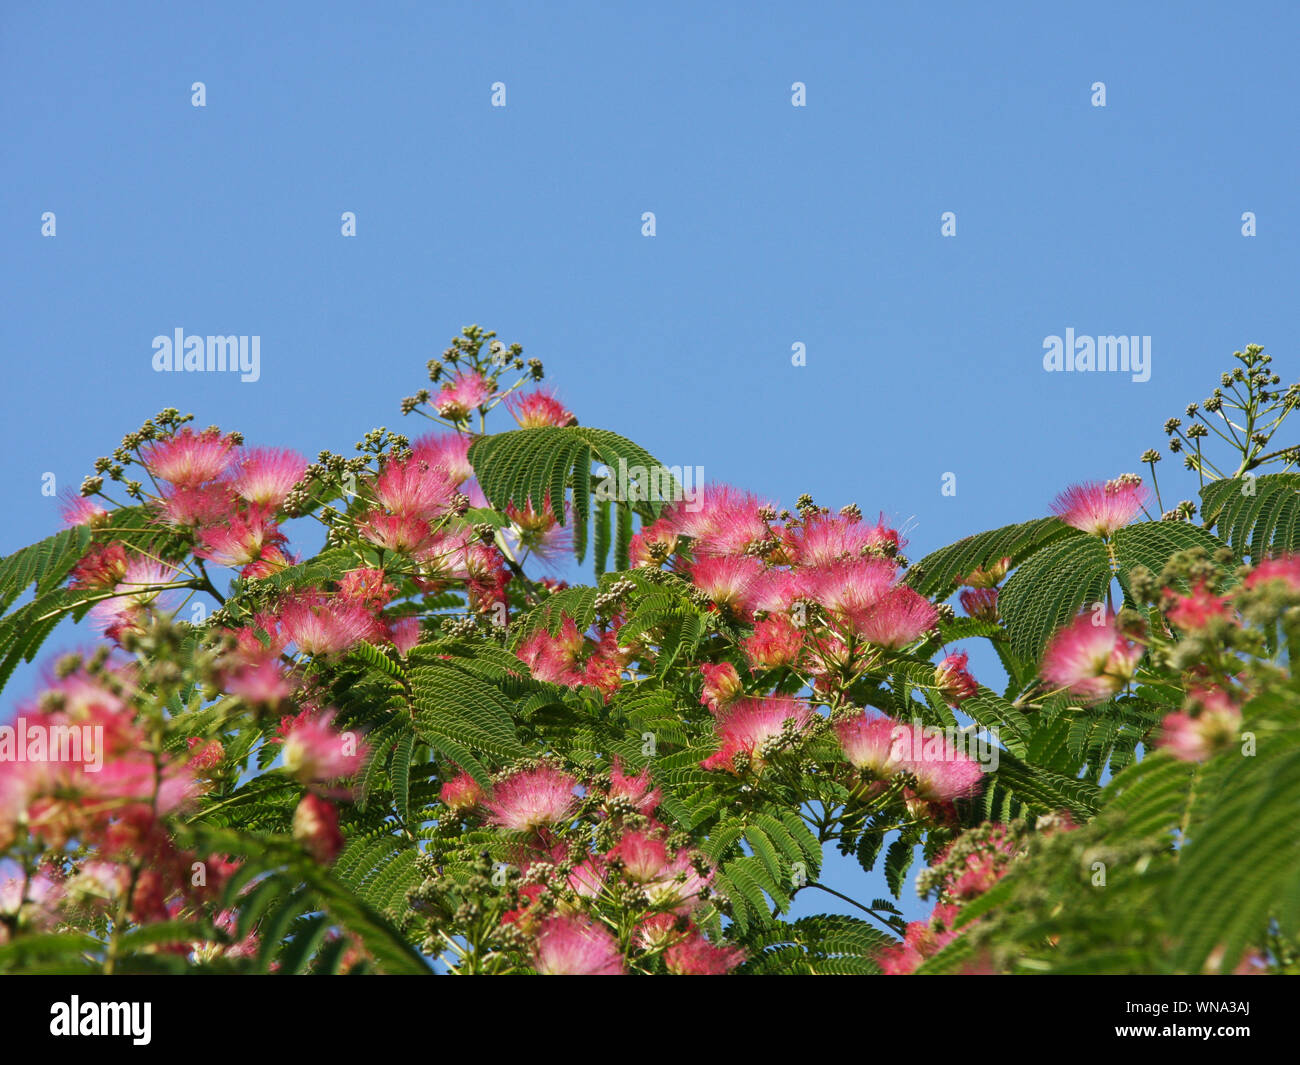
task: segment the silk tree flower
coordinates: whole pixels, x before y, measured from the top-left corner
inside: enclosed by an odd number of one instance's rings
[[[489,402],[493,395],[492,388],[482,374],[476,371],[457,374],[453,379],[443,384],[440,391],[431,401],[439,415],[451,421],[462,421],[469,417],[470,413]]]
[[[304,477],[308,464],[306,459],[295,451],[275,448],[242,448],[236,456],[231,475],[231,486],[236,494],[251,504],[277,510],[281,507],[290,492]]]
[[[1081,614],[1054,635],[1045,650],[1040,672],[1041,678],[1054,688],[1064,688],[1090,702],[1105,700],[1120,690],[1133,678],[1144,651],[1144,645],[1120,632],[1114,615],[1108,611],[1102,624],[1095,624],[1095,615],[1088,611]]]
[[[728,609],[743,617],[749,613],[751,606],[749,599],[752,592],[764,573],[764,566],[759,560],[746,556],[707,556],[699,559],[690,567],[690,576],[693,583],[718,606]]]
[[[616,860],[621,863],[624,871],[629,878],[638,883],[646,883],[658,879],[669,861],[669,851],[663,840],[645,831],[626,831],[606,857],[611,861]]]
[[[658,568],[678,550],[678,535],[670,524],[661,518],[649,525],[643,527],[634,534],[629,542],[629,558],[632,568]]]
[[[577,418],[559,402],[552,390],[543,388],[525,394],[515,393],[505,399],[505,404],[521,429],[528,429],[546,427],[565,427],[577,424]]]
[[[1215,618],[1232,618],[1232,611],[1227,597],[1215,595],[1207,586],[1205,581],[1199,581],[1188,595],[1183,595],[1165,588],[1165,594],[1171,605],[1166,612],[1169,621],[1177,628],[1184,631],[1202,630],[1208,627]]]
[[[740,555],[753,545],[767,540],[772,533],[761,512],[773,510],[771,504],[750,493],[725,485],[707,487],[695,501],[683,500],[668,507],[661,520],[677,534],[693,537],[696,555]]]
[[[881,949],[876,958],[886,975],[902,975],[912,973],[928,958],[936,954],[959,934],[951,928],[957,913],[957,907],[952,905],[937,905],[929,921],[910,922],[907,926],[903,942]]]
[[[667,947],[663,955],[666,968],[673,975],[724,975],[745,961],[745,951],[736,947],[714,945],[696,930]]]
[[[762,670],[793,665],[798,661],[803,649],[803,634],[785,614],[773,614],[756,624],[752,635],[741,643],[742,649],[752,670]]]
[[[101,626],[110,639],[116,639],[128,630],[138,628],[144,612],[153,607],[164,608],[170,597],[163,598],[165,589],[157,587],[175,582],[180,574],[174,566],[138,556],[129,559],[121,578],[113,587],[114,596],[97,602],[91,609],[90,614],[95,623]]]
[[[662,790],[653,786],[649,766],[643,768],[639,773],[632,775],[625,774],[620,760],[615,757],[612,769],[608,793],[611,812],[617,812],[621,807],[646,816],[652,815],[662,801]]]
[[[61,511],[61,517],[66,526],[73,527],[83,525],[93,526],[101,522],[109,513],[104,507],[89,497],[76,495],[65,499]]]
[[[379,610],[388,604],[396,593],[396,589],[387,579],[387,574],[381,569],[362,567],[347,572],[340,577],[338,583],[338,593],[342,598],[356,601],[372,610]]]
[[[230,568],[241,567],[259,560],[265,547],[278,547],[287,542],[287,538],[281,533],[268,508],[259,506],[248,507],[247,513],[229,515],[224,522],[201,529],[198,533],[198,543],[193,552],[195,556]]]
[[[983,775],[981,764],[958,749],[955,739],[940,729],[928,730],[909,725],[899,725],[895,731],[895,748],[902,756],[896,771],[909,772],[915,776],[916,782],[912,790],[917,797],[928,802],[946,803],[958,798],[970,797],[979,789]]]
[[[234,443],[230,438],[211,431],[196,434],[188,427],[170,437],[148,444],[141,451],[141,460],[146,469],[155,479],[165,481],[176,487],[195,487],[217,479],[225,472],[231,460]]]
[[[718,713],[715,732],[720,742],[719,750],[701,762],[702,767],[709,770],[718,769],[735,772],[734,760],[740,753],[748,757],[752,768],[761,768],[771,749],[784,739],[803,730],[811,720],[812,712],[807,704],[790,696],[774,696],[766,698],[749,698],[739,700]]]
[[[579,915],[565,915],[547,919],[540,924],[533,947],[534,967],[542,975],[626,975],[626,967],[615,936],[603,926]]]
[[[344,838],[339,828],[338,813],[334,805],[314,794],[306,793],[298,805],[292,818],[292,833],[295,840],[304,846],[315,859],[322,864],[329,864],[336,858],[344,844]]]
[[[987,588],[967,588],[962,590],[959,595],[959,600],[962,607],[970,617],[995,623],[999,618],[998,605],[998,597],[999,593],[997,587]]]
[[[165,489],[157,504],[159,517],[165,523],[178,528],[193,528],[218,525],[227,520],[234,510],[234,501],[228,484],[221,481],[192,487],[178,487]]]
[[[880,558],[857,558],[798,572],[796,576],[802,596],[811,599],[838,616],[849,617],[861,615],[886,601],[891,593],[897,570],[893,562]]]
[[[485,797],[485,793],[480,785],[468,772],[461,771],[457,776],[442,785],[439,792],[439,798],[452,812],[460,814],[480,806]]]
[[[541,508],[535,510],[530,502],[522,509],[512,504],[507,504],[506,513],[513,525],[502,531],[508,546],[517,557],[528,551],[542,563],[553,564],[565,558],[572,548],[572,527],[560,523],[552,513],[549,492]],[[564,507],[567,521],[571,522],[571,506],[566,500]]]
[[[129,560],[124,545],[117,540],[102,546],[92,545],[72,570],[72,587],[90,589],[109,589],[115,587],[125,576]]]
[[[652,909],[669,909],[680,915],[689,914],[699,907],[703,900],[702,894],[710,887],[714,874],[712,870],[702,873],[696,864],[702,864],[697,852],[683,848],[675,854],[655,879],[641,885]]]
[[[1246,577],[1244,581],[1245,586],[1253,589],[1262,585],[1279,584],[1294,593],[1300,593],[1300,554],[1283,554],[1278,556],[1261,560]]]
[[[422,627],[419,617],[406,617],[393,622],[387,626],[389,639],[400,655],[404,658],[419,644],[422,637]]]
[[[881,779],[887,778],[897,771],[903,761],[895,746],[895,729],[899,727],[891,718],[877,715],[869,715],[864,711],[836,722],[835,729],[844,757],[857,769],[864,770]]]
[[[330,597],[318,592],[305,592],[288,600],[279,607],[279,632],[285,640],[295,645],[300,653],[312,656],[330,656],[346,651],[362,640],[382,641],[384,628],[362,604],[342,597]]]
[[[955,706],[978,693],[978,683],[968,670],[968,655],[965,651],[947,655],[935,669],[934,683],[950,706]]]
[[[474,470],[468,459],[468,451],[473,441],[471,435],[455,432],[435,432],[417,439],[411,446],[412,456],[415,460],[428,463],[432,467],[442,470],[457,488],[474,476]]]
[[[374,495],[381,506],[391,513],[401,517],[431,521],[440,518],[451,510],[456,487],[446,470],[416,457],[402,461],[388,459],[373,483]]]
[[[530,831],[567,821],[575,812],[577,800],[574,790],[578,783],[573,777],[552,766],[542,765],[535,768],[516,771],[494,784],[491,795],[484,804],[490,815],[489,822],[514,831]]]
[[[357,524],[357,532],[364,539],[376,546],[400,555],[416,555],[431,542],[431,533],[429,522],[424,518],[407,515],[390,514],[376,508],[371,510]]]
[[[543,626],[526,639],[516,651],[516,656],[527,665],[531,674],[537,679],[563,684],[572,688],[582,682],[582,672],[578,667],[585,640],[571,617],[563,615],[559,633],[552,635]]]
[[[901,585],[894,588],[874,607],[854,616],[853,622],[858,634],[874,644],[893,649],[899,649],[913,642],[933,627],[938,616],[936,608],[926,599],[911,588]]]
[[[1140,477],[1134,474],[1126,474],[1105,483],[1089,482],[1069,487],[1054,500],[1050,508],[1063,522],[1092,535],[1108,536],[1131,521],[1146,502],[1147,494]]]
[[[355,774],[361,768],[366,749],[351,732],[337,732],[333,725],[333,713],[326,713],[297,720],[283,735],[282,752],[284,769],[305,784],[326,783]]]
[[[700,670],[704,677],[704,683],[700,703],[715,714],[732,703],[743,694],[743,685],[734,664],[724,662],[716,664],[702,664]]]
[[[1241,711],[1229,694],[1221,689],[1193,689],[1188,691],[1188,705],[1190,710],[1166,715],[1162,721],[1162,732],[1158,744],[1179,760],[1201,762],[1234,745],[1238,738],[1241,722]]]
[[[898,533],[884,525],[883,517],[876,525],[867,525],[859,516],[845,515],[834,517],[815,513],[804,522],[794,537],[795,560],[798,565],[816,567],[831,565],[836,562],[858,558],[871,553],[892,554],[899,545]]]
[[[608,875],[607,865],[601,856],[593,855],[573,867],[568,879],[568,886],[580,896],[586,898],[598,898],[603,889]]]

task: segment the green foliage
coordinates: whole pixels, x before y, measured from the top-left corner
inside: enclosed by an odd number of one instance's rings
[[[1201,490],[1201,513],[1207,527],[1215,528],[1239,556],[1257,562],[1270,553],[1300,550],[1300,473],[1278,473],[1210,481]]]

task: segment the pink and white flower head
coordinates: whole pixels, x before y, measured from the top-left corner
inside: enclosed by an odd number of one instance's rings
[[[181,528],[190,528],[219,524],[229,519],[234,513],[234,502],[228,485],[222,481],[193,487],[180,487],[165,489],[158,503],[159,516],[167,524]]]
[[[473,441],[471,436],[456,432],[430,433],[412,443],[412,455],[415,460],[428,463],[432,467],[443,470],[454,486],[459,486],[474,476],[474,470],[468,459],[468,451]]]
[[[334,805],[314,794],[308,793],[303,797],[295,811],[292,823],[292,832],[294,839],[304,846],[317,861],[323,864],[330,864],[342,850],[344,839],[339,827],[338,813]]]
[[[985,621],[996,622],[999,616],[998,607],[999,590],[995,587],[989,588],[964,588],[958,596],[962,607],[970,617]]]
[[[661,519],[640,529],[631,539],[629,545],[629,557],[632,568],[658,568],[678,550],[678,536],[669,523]]]
[[[561,404],[551,389],[540,389],[526,394],[515,393],[505,399],[505,404],[521,429],[527,429],[547,427],[564,427],[577,424],[577,418]]]
[[[621,839],[609,853],[608,858],[620,862],[627,877],[636,883],[646,883],[659,878],[669,861],[669,851],[663,840],[645,831],[626,831]]]
[[[901,585],[894,588],[874,607],[854,617],[854,625],[860,635],[867,640],[884,647],[899,649],[915,641],[932,628],[938,617],[936,608],[926,599],[911,588]]]
[[[1300,593],[1300,554],[1284,554],[1278,556],[1261,560],[1245,578],[1245,586],[1252,589],[1263,585],[1278,584],[1293,593]]]
[[[572,547],[572,532],[570,527],[559,522],[552,511],[548,494],[541,508],[535,510],[531,502],[521,509],[512,504],[507,504],[506,513],[513,524],[502,532],[510,548],[518,557],[527,551],[543,563],[554,563],[567,556]],[[564,507],[567,522],[571,523],[571,506],[566,500]]]
[[[715,714],[732,703],[743,694],[743,685],[734,664],[724,662],[717,664],[702,664],[700,670],[704,677],[704,683],[700,703]]]
[[[489,402],[493,395],[492,388],[482,374],[476,371],[471,371],[458,374],[451,380],[443,384],[440,391],[431,401],[439,415],[451,421],[462,421],[469,417],[470,413]]]
[[[743,617],[751,611],[750,597],[765,572],[763,564],[758,560],[748,556],[733,555],[729,556],[707,556],[699,559],[691,566],[690,575],[692,582],[716,604]]]
[[[807,704],[790,696],[773,696],[766,698],[741,699],[718,713],[715,731],[721,743],[719,750],[701,763],[702,767],[711,770],[718,769],[735,772],[734,760],[740,753],[749,757],[751,768],[760,768],[775,746],[806,728],[813,714]]]
[[[715,873],[711,869],[703,874],[698,870],[695,853],[686,848],[677,852],[663,868],[655,879],[642,885],[651,907],[655,909],[670,909],[679,914],[689,914],[701,904],[703,892],[708,889]]]
[[[840,561],[858,558],[871,553],[891,555],[897,550],[899,543],[898,533],[884,525],[883,517],[876,525],[867,525],[858,517],[815,514],[809,517],[803,524],[795,539],[795,560],[799,566],[814,567],[828,566]]]
[[[70,527],[82,525],[94,525],[99,523],[108,516],[108,511],[93,499],[78,494],[73,496],[65,498],[61,511],[61,516],[65,524]]]
[[[634,775],[624,774],[621,761],[616,758],[612,767],[609,791],[610,799],[630,806],[638,813],[648,816],[652,815],[662,800],[662,790],[653,786],[649,766]]]
[[[1106,483],[1090,482],[1069,487],[1054,500],[1051,509],[1066,524],[1093,535],[1108,536],[1131,521],[1146,502],[1147,494],[1140,477],[1134,474],[1125,474]]]
[[[836,722],[835,729],[843,752],[846,758],[855,768],[866,771],[879,778],[886,778],[893,775],[903,762],[895,748],[895,733],[896,723],[888,717],[867,714],[863,712]]]
[[[387,580],[387,576],[382,569],[362,567],[347,572],[340,577],[338,583],[338,593],[342,598],[355,601],[375,610],[380,609],[389,603],[395,593],[395,587]]]
[[[315,656],[328,656],[346,651],[362,640],[382,641],[384,633],[383,627],[363,604],[341,597],[328,597],[318,593],[306,593],[287,601],[280,608],[280,634],[289,642],[294,643],[300,653]]]
[[[251,506],[245,513],[230,515],[224,523],[203,528],[198,532],[198,544],[194,550],[195,556],[211,561],[218,565],[235,568],[246,566],[260,559],[267,547],[278,547],[287,541],[265,506]]]
[[[830,612],[842,616],[858,615],[876,607],[886,600],[891,592],[897,568],[893,562],[879,558],[857,558],[803,571],[799,575],[802,594],[818,603]]]
[[[243,448],[237,455],[232,473],[231,484],[237,495],[252,504],[278,510],[295,485],[304,477],[308,463],[305,458],[293,450],[270,448]]]
[[[771,508],[770,504],[749,493],[724,485],[710,485],[705,488],[700,497],[693,501],[684,500],[667,507],[662,519],[677,534],[693,537],[696,555],[739,555],[752,545],[770,538],[770,528],[760,511]]]
[[[516,831],[530,831],[565,822],[573,815],[577,804],[575,792],[577,782],[573,777],[554,767],[543,765],[536,768],[516,771],[495,784],[490,797],[485,803],[491,823]]]
[[[950,706],[955,706],[978,693],[978,683],[968,669],[968,653],[958,652],[946,656],[936,668],[934,679],[936,686]]]
[[[141,451],[141,459],[146,469],[155,479],[165,481],[176,487],[196,487],[216,479],[224,473],[229,465],[234,444],[230,438],[211,431],[196,434],[188,427],[169,438],[148,444]]]
[[[379,503],[393,515],[430,521],[445,515],[451,508],[456,487],[446,470],[416,457],[402,461],[388,460],[374,481],[374,494]]]
[[[624,960],[619,950],[617,941],[611,932],[603,926],[579,915],[564,915],[546,919],[539,927],[534,946],[534,967],[542,975],[624,975],[626,971]]]
[[[586,898],[598,898],[603,889],[609,873],[603,858],[598,855],[593,855],[573,867],[568,879],[569,887],[580,896]]]
[[[400,555],[415,555],[428,546],[431,540],[430,523],[425,519],[417,516],[390,514],[378,509],[372,509],[357,525],[357,530],[361,537],[376,546]]]
[[[773,614],[756,624],[752,635],[742,643],[742,649],[752,670],[762,670],[795,665],[803,651],[803,634],[785,614]]]
[[[1144,645],[1120,632],[1114,615],[1108,611],[1102,618],[1099,612],[1085,611],[1054,635],[1045,651],[1039,675],[1053,688],[1064,688],[1088,701],[1101,701],[1121,690],[1133,677],[1144,652]]]
[[[1166,613],[1169,620],[1175,627],[1185,632],[1205,629],[1217,618],[1233,619],[1233,614],[1227,597],[1215,595],[1202,580],[1196,584],[1190,594],[1184,595],[1165,589],[1165,593],[1171,603]]]
[[[167,600],[163,598],[165,590],[158,586],[175,582],[179,574],[173,566],[139,556],[129,559],[122,577],[114,587],[114,597],[99,601],[91,608],[90,615],[112,639],[128,629],[136,627],[144,611],[150,608],[164,608]]]
[[[914,794],[922,800],[942,803],[971,796],[979,789],[983,774],[980,763],[959,750],[955,738],[944,730],[919,728],[913,725],[897,725],[894,732],[895,750],[900,757],[896,771],[911,772],[915,777]]]
[[[515,653],[527,665],[534,678],[574,687],[582,683],[583,674],[580,668],[580,657],[586,643],[571,617],[563,615],[559,633],[553,635],[544,628],[540,628],[523,642]]]
[[[664,961],[669,973],[676,975],[725,975],[745,960],[745,951],[736,947],[713,945],[699,932],[694,932],[668,946],[664,952]]]
[[[463,771],[442,786],[439,792],[439,798],[452,811],[459,814],[479,807],[485,798],[485,793],[474,777]]]
[[[1159,745],[1168,750],[1174,757],[1184,761],[1204,761],[1235,744],[1239,736],[1241,721],[1241,711],[1230,694],[1221,689],[1189,689],[1188,705],[1193,712],[1172,713],[1164,717]]]
[[[422,629],[420,619],[416,617],[406,617],[393,622],[388,625],[388,636],[393,645],[402,657],[406,657],[414,647],[418,645],[422,637]]]
[[[351,776],[360,768],[366,749],[353,732],[337,732],[333,725],[333,713],[326,713],[297,720],[284,734],[282,749],[283,764],[286,771],[304,783],[324,783]]]

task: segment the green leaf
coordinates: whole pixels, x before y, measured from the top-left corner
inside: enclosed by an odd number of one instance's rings
[[[1238,555],[1255,563],[1270,553],[1300,550],[1300,473],[1281,473],[1216,480],[1201,488],[1201,515],[1207,527],[1213,527]]]
[[[1009,633],[1012,649],[1023,658],[1038,662],[1050,637],[1063,625],[1072,619],[1083,605],[1104,600],[1112,576],[1105,547],[1099,538],[1081,535],[1066,538],[1035,553],[1015,571],[1000,594],[999,605]]]
[[[1003,557],[1010,557],[1015,566],[1046,546],[1062,539],[1076,538],[1081,534],[1054,517],[1036,519],[973,535],[926,555],[911,568],[907,580],[916,590],[927,597],[939,596],[945,598],[952,593],[959,579],[978,568],[996,563]]]

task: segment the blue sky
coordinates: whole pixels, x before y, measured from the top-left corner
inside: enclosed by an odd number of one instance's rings
[[[1039,515],[1065,484],[1137,469],[1142,449],[1163,444],[1162,421],[1209,393],[1233,350],[1263,343],[1288,381],[1295,375],[1300,81],[1293,55],[1300,17],[1290,4],[885,5],[516,3],[458,0],[449,3],[8,5],[0,15],[0,351],[3,361],[0,554],[55,531],[58,501],[41,495],[43,473],[72,488],[126,431],[168,404],[267,444],[346,451],[371,426],[403,424],[396,401],[426,383],[424,366],[463,325],[476,321],[545,362],[549,380],[584,423],[621,431],[662,459],[791,503],[804,490],[830,506],[852,501],[908,526],[912,558],[968,533]],[[153,372],[151,340],[176,330],[261,336],[261,380]],[[1071,327],[1080,335],[1150,335],[1152,375],[1044,373],[1043,339]],[[28,669],[3,697],[6,708],[37,683]],[[357,237],[340,236],[341,212],[356,212]],[[957,236],[940,236],[942,212],[956,212]],[[193,82],[206,84],[206,107],[191,106]],[[506,84],[506,107],[491,106],[493,82]],[[792,83],[806,84],[806,107],[792,107]],[[40,234],[45,211],[56,213],[57,236]],[[1090,104],[1095,81],[1106,83],[1106,107]],[[806,344],[807,365],[791,366],[792,344]],[[656,236],[641,235],[644,211],[656,213]],[[1241,235],[1245,211],[1256,213],[1257,236]],[[939,491],[946,472],[956,474],[956,496]],[[80,642],[62,629],[51,648]],[[1180,479],[1166,460],[1162,488]]]

